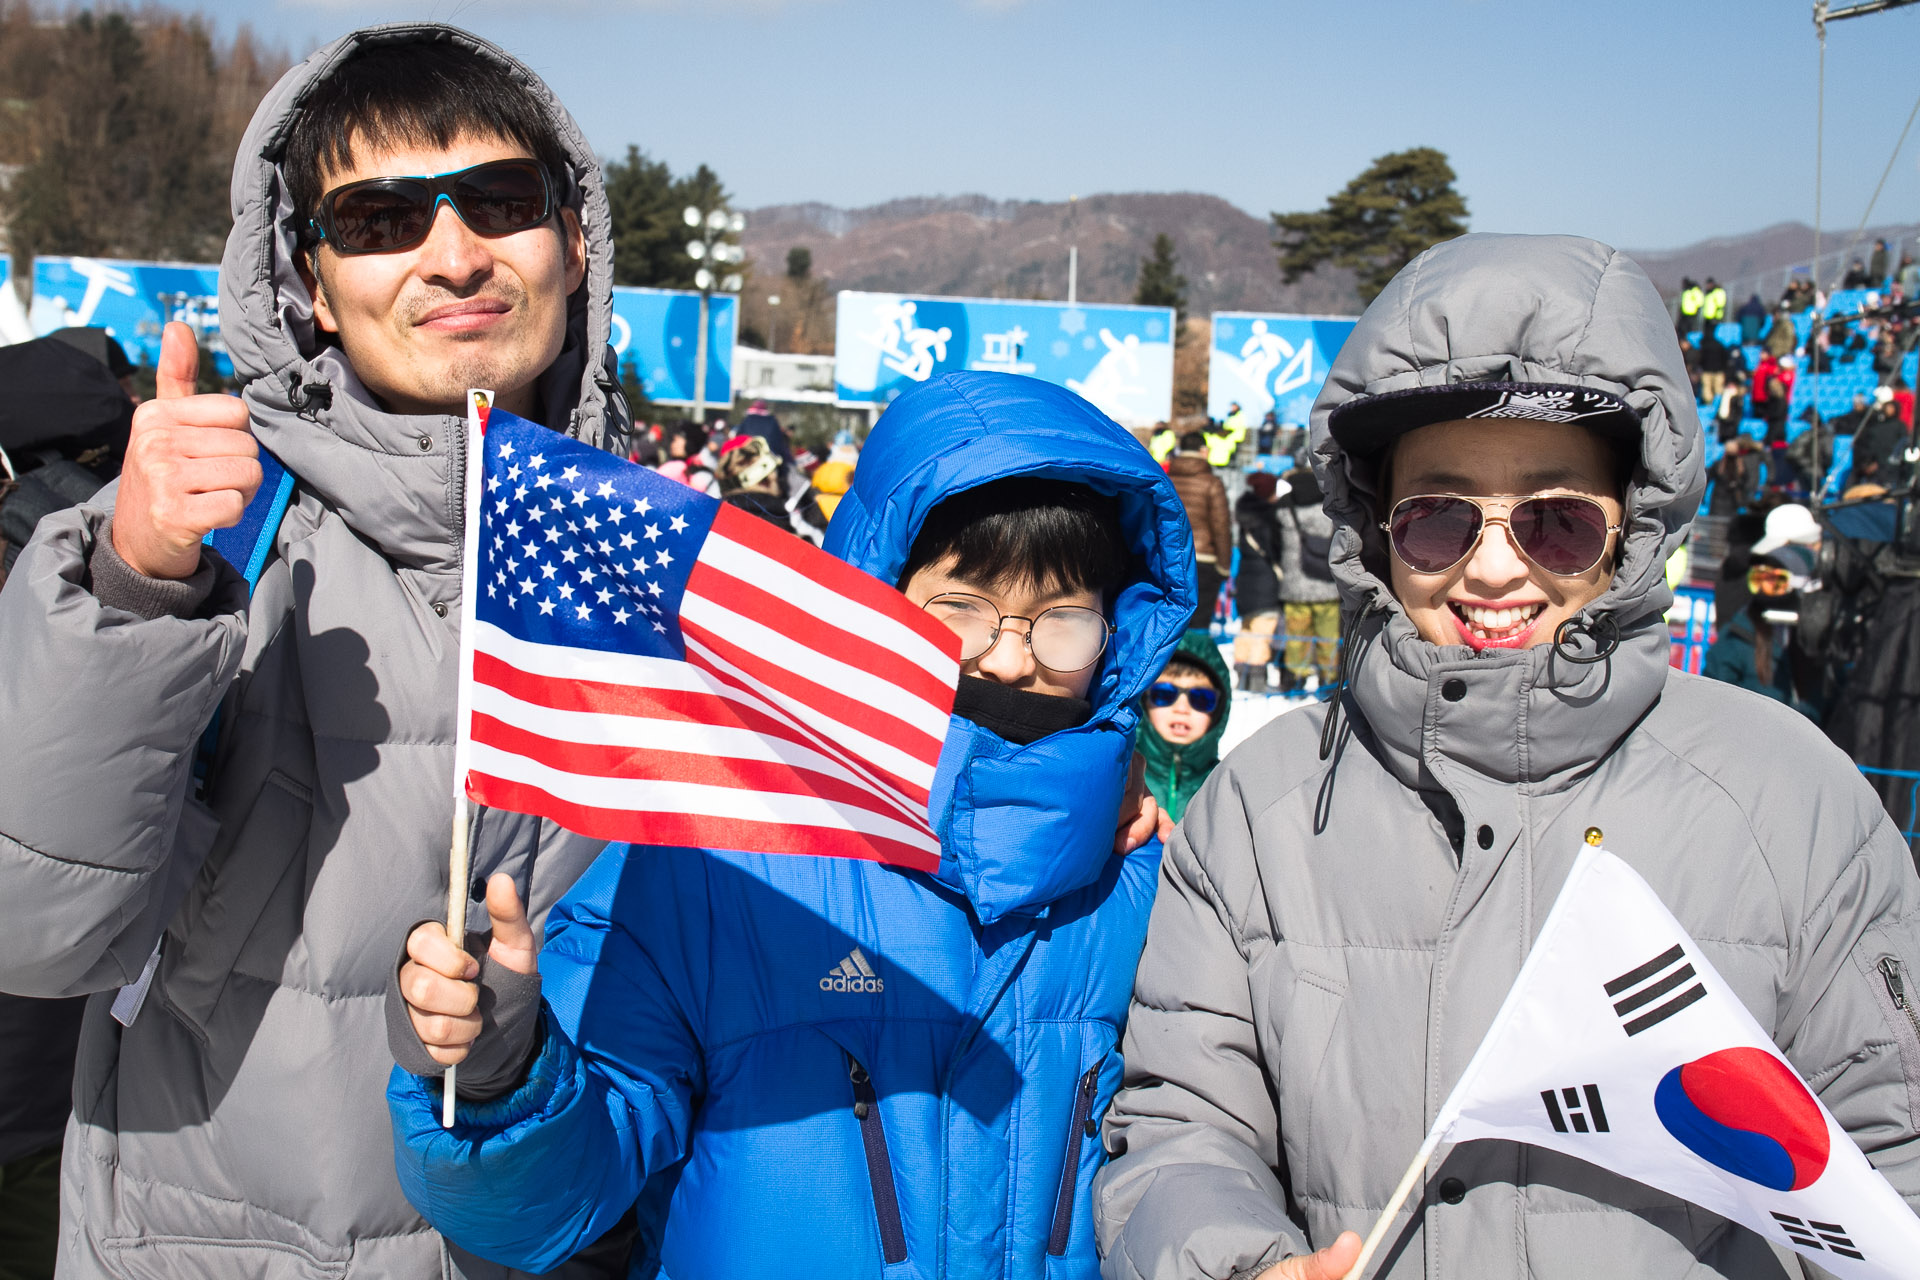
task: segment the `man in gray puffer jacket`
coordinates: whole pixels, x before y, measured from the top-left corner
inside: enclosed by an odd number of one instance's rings
[[[396,935],[445,911],[458,638],[465,387],[476,381],[553,427],[598,444],[618,445],[627,427],[609,349],[611,246],[598,165],[571,118],[531,71],[484,41],[447,27],[420,24],[355,32],[294,68],[260,105],[236,161],[221,290],[222,332],[245,387],[244,400],[176,393],[142,407],[122,480],[88,505],[45,519],[0,597],[0,716],[8,741],[0,782],[0,990],[42,997],[91,991],[63,1160],[61,1277],[423,1280],[504,1273],[449,1247],[407,1204],[395,1179],[384,1091],[390,1066],[384,1010]],[[473,819],[474,884],[507,871],[539,920],[599,849],[529,817],[484,811]],[[283,461],[298,483],[255,591],[198,542],[206,528],[232,521],[259,478],[252,441]],[[203,797],[191,779],[195,744],[219,708],[219,742]],[[192,366],[191,344],[170,333],[166,373]],[[438,199],[428,183],[346,184],[456,172]]]
[[[1104,1274],[1113,1278],[1340,1276],[1433,1120],[1490,1025],[1591,827],[1654,888],[1833,1113],[1910,1204],[1920,1204],[1920,1038],[1892,988],[1920,962],[1920,883],[1899,833],[1849,762],[1785,706],[1669,668],[1664,561],[1682,541],[1703,489],[1701,432],[1670,323],[1645,274],[1613,249],[1577,238],[1476,235],[1438,245],[1404,269],[1367,311],[1336,363],[1314,413],[1314,452],[1337,531],[1334,564],[1354,627],[1336,704],[1281,718],[1226,759],[1193,802],[1167,854],[1125,1038],[1126,1082],[1105,1123],[1111,1161],[1094,1190]],[[1797,1255],[1717,1215],[1546,1149],[1480,1140],[1441,1148],[1377,1257],[1375,1274],[1483,1280],[1799,1276]],[[1521,512],[1526,497],[1560,500]]]

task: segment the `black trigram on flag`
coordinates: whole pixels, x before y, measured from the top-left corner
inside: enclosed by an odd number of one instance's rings
[[[1596,1085],[1588,1084],[1581,1087],[1568,1086],[1558,1090],[1548,1089],[1540,1093],[1554,1130],[1560,1133],[1608,1133],[1609,1128],[1600,1093]]]
[[[1829,1250],[1837,1255],[1857,1260],[1864,1260],[1864,1255],[1858,1250],[1841,1225],[1802,1219],[1773,1211],[1771,1216],[1778,1222],[1794,1245],[1813,1250]]]
[[[1622,1018],[1626,1035],[1633,1036],[1656,1025],[1706,996],[1705,988],[1695,980],[1695,969],[1686,961],[1683,948],[1677,944],[1667,951],[1605,984],[1605,993],[1614,1000],[1615,1013]]]

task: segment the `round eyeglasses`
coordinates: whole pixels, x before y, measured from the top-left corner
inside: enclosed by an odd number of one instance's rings
[[[1030,618],[1020,615],[1002,615],[990,600],[966,593],[944,593],[929,600],[922,606],[961,638],[961,661],[980,659],[995,646],[1007,621],[1027,622],[1024,640],[1027,651],[1040,666],[1065,675],[1091,666],[1101,656],[1115,629],[1100,611],[1080,606],[1053,606]]]
[[[1400,500],[1380,527],[1388,533],[1394,553],[1413,571],[1429,574],[1446,573],[1471,555],[1491,523],[1506,524],[1513,546],[1532,564],[1555,576],[1579,576],[1599,564],[1612,537],[1623,526],[1610,524],[1606,510],[1595,498],[1573,494],[1532,495],[1511,502],[1505,515],[1490,515],[1486,509],[1489,499],[1454,495],[1419,495]]]

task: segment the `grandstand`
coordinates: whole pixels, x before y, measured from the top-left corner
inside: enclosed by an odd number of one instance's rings
[[[1860,327],[1859,322],[1832,327],[1825,371],[1811,372],[1807,357],[1800,355],[1789,407],[1788,441],[1794,440],[1812,425],[1806,411],[1810,406],[1822,423],[1851,411],[1856,394],[1871,398],[1882,377],[1873,369],[1872,342],[1852,343]],[[1885,292],[1866,289],[1836,290],[1817,314],[1813,309],[1792,316],[1797,351],[1804,349],[1816,320],[1828,321],[1856,315],[1886,300]],[[1758,367],[1764,352],[1760,344],[1741,345],[1741,325],[1725,321],[1717,327],[1717,337],[1730,348],[1740,350],[1748,372]],[[1902,359],[1898,371],[1909,387],[1920,385],[1920,351],[1909,351]],[[1747,417],[1741,431],[1757,439],[1765,439],[1767,426],[1762,419]],[[1709,467],[1724,453],[1724,445],[1709,435],[1706,460]],[[1836,449],[1833,471],[1844,473],[1845,463],[1850,461],[1850,447]],[[1839,481],[1831,473],[1823,492]],[[1844,436],[1838,444],[1851,446]]]

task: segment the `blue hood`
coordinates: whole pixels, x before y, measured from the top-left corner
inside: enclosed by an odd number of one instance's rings
[[[827,534],[826,550],[889,583],[897,581],[917,532],[934,506],[953,494],[1007,477],[1028,476],[1078,482],[1116,499],[1135,564],[1112,609],[1117,632],[1088,695],[1095,709],[1088,723],[1020,747],[955,716],[932,788],[930,812],[944,852],[937,879],[967,896],[983,925],[1008,914],[1031,913],[1097,879],[1110,855],[1137,722],[1135,701],[1160,670],[1183,633],[1196,601],[1194,558],[1188,518],[1168,478],[1137,439],[1075,394],[1032,378],[969,371],[944,375],[898,398],[872,432]]]

